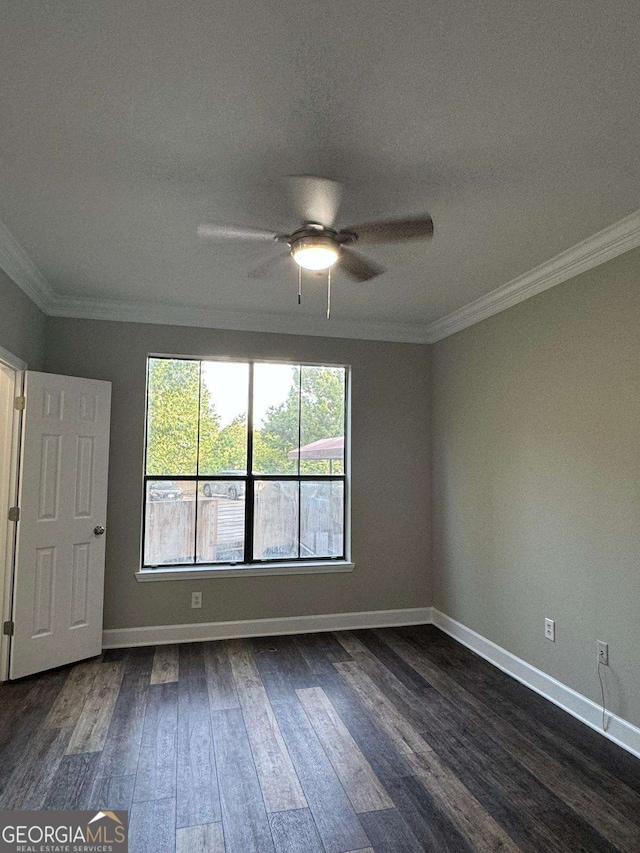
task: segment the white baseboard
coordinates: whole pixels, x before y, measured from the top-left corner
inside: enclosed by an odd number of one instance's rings
[[[315,632],[428,624],[432,622],[432,607],[358,612],[222,622],[194,623],[104,630],[103,635],[103,649],[114,648],[212,640]]]
[[[433,624],[504,672],[511,676],[640,759],[640,729],[627,721],[607,711],[607,732],[602,731],[602,710],[601,706],[472,630],[436,609],[432,608]]]

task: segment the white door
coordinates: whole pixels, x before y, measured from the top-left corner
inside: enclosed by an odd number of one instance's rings
[[[26,405],[23,423],[16,553],[12,617],[14,625],[10,656],[10,678],[17,678],[100,654],[102,645],[104,566],[111,384],[107,382],[27,371],[25,382]]]
[[[12,574],[7,567],[13,567],[15,526],[9,519],[9,510],[16,505],[17,499],[19,433],[21,414],[15,405],[16,397],[22,393],[23,366],[19,367],[0,361],[0,549],[0,620],[4,622],[11,619],[11,592]],[[0,643],[0,680],[5,680],[8,676],[8,664],[9,638],[3,634]],[[3,354],[0,347],[0,359]]]

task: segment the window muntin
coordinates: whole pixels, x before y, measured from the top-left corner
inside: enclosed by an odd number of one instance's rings
[[[342,366],[152,357],[148,358],[147,419],[142,561],[143,568],[345,559],[345,431],[348,370]]]

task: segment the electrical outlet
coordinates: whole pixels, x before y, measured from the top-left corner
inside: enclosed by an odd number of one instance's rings
[[[193,592],[191,599],[191,608],[197,609],[202,607],[202,592]]]
[[[606,666],[610,665],[609,664],[608,649],[608,643],[598,640],[597,643],[597,656],[598,662]]]
[[[544,632],[545,638],[555,643],[555,620],[545,618],[544,623]]]

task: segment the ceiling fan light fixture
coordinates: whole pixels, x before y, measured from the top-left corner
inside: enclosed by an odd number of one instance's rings
[[[315,271],[328,269],[334,265],[338,259],[339,250],[335,243],[330,237],[322,235],[313,236],[300,238],[293,243],[291,251],[294,261],[302,268]]]

